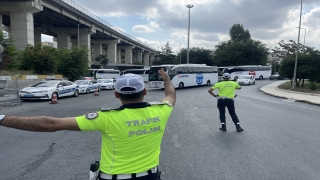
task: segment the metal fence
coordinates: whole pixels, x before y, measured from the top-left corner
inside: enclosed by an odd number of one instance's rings
[[[3,80],[0,79],[0,109],[2,108],[1,106],[8,105],[12,106],[19,105],[21,104],[19,95],[18,82],[18,78],[13,76],[11,76],[11,79]]]

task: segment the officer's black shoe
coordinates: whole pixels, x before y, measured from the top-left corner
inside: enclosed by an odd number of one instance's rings
[[[222,124],[221,128],[218,128],[222,131],[227,131],[226,128],[226,124]]]
[[[240,125],[239,124],[236,124],[236,128],[237,132],[245,131],[240,127]]]

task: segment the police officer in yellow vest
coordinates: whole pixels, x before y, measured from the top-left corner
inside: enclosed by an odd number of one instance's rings
[[[235,95],[234,93],[235,89],[241,89],[240,85],[236,82],[230,80],[231,77],[229,73],[224,73],[223,76],[223,81],[217,83],[208,90],[209,93],[213,96],[218,98],[217,108],[219,109],[220,119],[222,126],[221,128],[218,128],[222,131],[226,131],[225,107],[227,107],[230,115],[236,127],[237,132],[240,132],[244,130],[240,127],[240,125],[239,120],[235,112],[234,100],[232,99],[236,96]],[[218,95],[217,95],[212,92],[216,89],[220,90],[219,91]]]
[[[160,150],[160,146],[166,125],[168,119],[173,109],[176,99],[175,89],[172,84],[168,75],[162,68],[158,72],[163,80],[165,91],[165,97],[162,101],[148,103],[143,101],[146,91],[143,80],[140,76],[132,74],[128,74],[118,77],[115,84],[115,97],[119,99],[123,105],[118,108],[110,108],[108,109],[102,108],[97,112],[89,113],[83,116],[63,118],[56,118],[43,116],[25,117],[10,116],[0,115],[0,125],[20,129],[32,131],[53,131],[64,130],[87,131],[100,131],[102,135],[102,140],[100,164],[100,171],[98,179],[103,180],[131,179],[140,180],[160,180],[160,173],[158,169]]]

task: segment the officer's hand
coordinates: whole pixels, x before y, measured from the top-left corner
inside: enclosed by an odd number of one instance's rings
[[[169,79],[169,77],[167,73],[165,72],[163,68],[160,69],[162,70],[158,70],[158,74],[160,74],[160,77],[164,80]]]

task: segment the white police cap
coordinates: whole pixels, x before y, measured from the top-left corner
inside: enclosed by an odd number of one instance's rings
[[[143,91],[145,87],[144,82],[144,81],[141,76],[140,76],[133,74],[130,73],[120,76],[116,79],[115,86],[115,91],[119,93],[120,94],[132,94],[137,93]],[[129,89],[131,90],[126,90]]]

